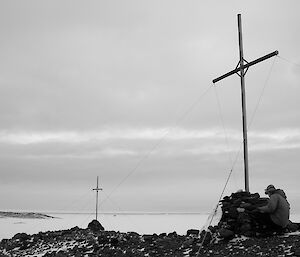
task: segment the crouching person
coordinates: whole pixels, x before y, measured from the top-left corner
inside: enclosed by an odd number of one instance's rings
[[[279,189],[276,189],[273,185],[269,185],[265,190],[265,195],[266,193],[269,197],[268,204],[264,206],[260,207],[258,207],[258,211],[264,214],[269,214],[267,215],[263,215],[264,219],[263,221],[266,226],[266,229],[270,231],[279,232],[283,232],[290,222],[289,220],[290,210],[290,206],[288,202],[285,194],[283,190]]]

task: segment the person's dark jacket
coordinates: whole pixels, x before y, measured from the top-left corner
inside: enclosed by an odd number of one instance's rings
[[[289,222],[290,206],[286,198],[286,196],[283,190],[279,189],[277,189],[274,193],[270,195],[270,198],[267,205],[259,208],[260,211],[266,213],[270,213],[270,217],[273,222],[278,225],[284,228],[288,225]]]

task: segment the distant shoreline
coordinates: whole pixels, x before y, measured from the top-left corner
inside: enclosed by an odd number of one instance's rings
[[[15,218],[32,219],[50,219],[55,218],[55,217],[45,214],[33,212],[20,212],[0,211],[0,218]]]

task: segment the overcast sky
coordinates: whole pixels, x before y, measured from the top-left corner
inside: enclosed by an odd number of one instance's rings
[[[22,1],[0,0],[0,210],[32,210],[89,211],[94,209],[96,179],[98,175],[103,189],[100,193],[101,211],[160,211],[209,212],[216,205],[231,168],[234,168],[225,195],[244,188],[242,141],[240,79],[236,74],[212,86],[213,79],[235,68],[239,60],[238,49],[237,14],[242,14],[244,48],[245,60],[251,61],[278,49],[280,55],[251,67],[246,75],[247,113],[249,132],[249,156],[250,190],[263,195],[264,189],[270,183],[286,190],[293,212],[300,211],[299,177],[300,135],[299,95],[300,91],[300,1],[139,1]]]

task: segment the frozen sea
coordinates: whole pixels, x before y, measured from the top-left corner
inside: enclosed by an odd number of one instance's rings
[[[211,219],[210,214],[188,213],[189,214],[167,213],[119,213],[117,214],[98,214],[98,219],[105,229],[123,232],[129,232],[133,231],[141,234],[168,233],[176,231],[180,235],[186,234],[188,229],[203,229],[205,225],[209,223]],[[89,222],[95,219],[95,214],[71,213],[43,213],[54,217],[56,218],[42,219],[18,218],[6,217],[0,219],[0,240],[4,238],[10,238],[17,233],[24,232],[28,234],[34,234],[40,232],[68,229],[77,226],[81,228],[86,228]],[[212,222],[216,222],[220,217],[215,217]]]

